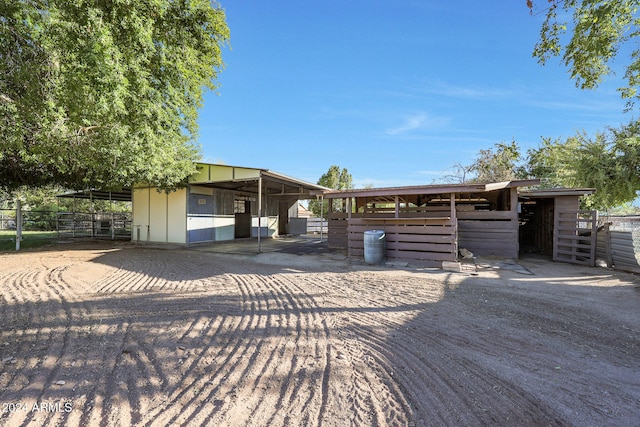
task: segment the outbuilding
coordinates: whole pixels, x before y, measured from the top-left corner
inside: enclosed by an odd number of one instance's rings
[[[306,220],[296,218],[298,200],[314,198],[310,192],[327,191],[326,187],[313,184],[266,169],[203,163],[197,163],[197,173],[189,177],[186,187],[170,192],[163,192],[147,185],[136,185],[132,190],[133,222],[132,239],[136,241],[160,243],[192,244],[206,242],[217,242],[249,237],[262,238],[288,234],[301,234],[306,232]]]
[[[520,191],[528,187],[539,185],[540,180],[532,179],[480,184],[452,184],[363,189],[340,191],[326,190],[322,196],[330,201],[328,239],[330,248],[347,249],[349,256],[362,257],[365,251],[364,232],[368,230],[384,230],[387,259],[416,260],[431,266],[441,266],[443,262],[456,262],[461,251],[479,256],[493,256],[518,259],[522,230],[530,230],[541,215],[551,215],[552,223],[543,236],[541,230],[535,231],[540,239],[549,239],[548,246],[537,245],[538,249],[550,248],[556,259],[571,262],[581,262],[592,254],[585,254],[582,245],[585,235],[584,212],[579,210],[579,197],[594,192],[590,189],[537,191]],[[588,224],[590,234],[595,221],[594,213],[589,211],[593,221]],[[523,217],[523,202],[528,206]]]
[[[551,256],[554,261],[566,262],[594,266],[596,261],[596,251],[598,218],[596,210],[580,210],[580,198],[592,194],[596,191],[590,188],[554,188],[552,189],[522,189],[519,193],[519,243],[521,252],[531,252]]]

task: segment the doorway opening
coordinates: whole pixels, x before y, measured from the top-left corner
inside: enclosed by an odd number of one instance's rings
[[[551,256],[553,255],[554,211],[555,202],[553,198],[539,198],[521,201],[519,213],[519,244],[521,253],[530,253]]]
[[[235,196],[234,203],[235,229],[235,238],[246,238],[251,237],[252,217],[251,211],[253,198],[246,196]]]

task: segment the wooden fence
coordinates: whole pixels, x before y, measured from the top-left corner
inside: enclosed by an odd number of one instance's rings
[[[328,221],[329,224],[327,234],[329,247],[333,249],[348,249],[348,236],[347,232],[348,222],[348,215],[345,213],[332,213]]]
[[[555,211],[554,224],[555,233],[554,235],[553,260],[563,262],[586,265],[595,267],[596,253],[597,211],[582,211],[584,210],[572,211]]]
[[[448,217],[436,218],[353,218],[348,221],[347,234],[349,256],[363,257],[364,253],[364,231],[369,230],[381,230],[385,232],[386,246],[386,256],[391,259],[409,259],[418,260],[426,265],[439,267],[443,261],[456,261],[458,252],[455,222]]]
[[[498,256],[516,259],[519,251],[518,236],[518,226],[517,214],[509,211],[457,211],[458,235],[458,244],[460,248],[464,248],[475,254],[480,254],[484,256]]]

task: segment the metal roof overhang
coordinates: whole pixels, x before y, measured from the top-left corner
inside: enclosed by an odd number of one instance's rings
[[[262,180],[262,191],[266,196],[306,199],[316,198],[311,192],[322,192],[330,190],[329,188],[299,180],[270,170],[262,169],[253,169],[257,175],[244,178],[225,180],[190,182],[190,185],[221,189],[245,193],[258,194],[259,181]],[[245,170],[251,169],[249,168],[238,168]]]
[[[132,192],[130,188],[125,188],[118,191],[90,190],[84,190],[66,193],[58,195],[55,197],[64,198],[88,199],[93,200],[104,200],[115,201],[132,202]]]
[[[488,192],[507,188],[533,186],[541,184],[539,179],[531,179],[527,180],[517,180],[483,184],[447,184],[416,186],[394,187],[364,189],[350,190],[331,190],[320,193],[313,192],[312,194],[322,195],[328,199],[334,199],[356,197],[385,197],[392,196],[429,195],[459,193],[475,193]]]

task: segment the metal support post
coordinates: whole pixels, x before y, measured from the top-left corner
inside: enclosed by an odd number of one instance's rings
[[[258,233],[257,237],[258,241],[258,253],[261,253],[261,227],[262,205],[262,179],[261,174],[258,180]]]
[[[16,241],[15,239],[16,246],[16,251],[19,251],[22,238],[23,220],[22,212],[21,203],[20,199],[16,199]]]

